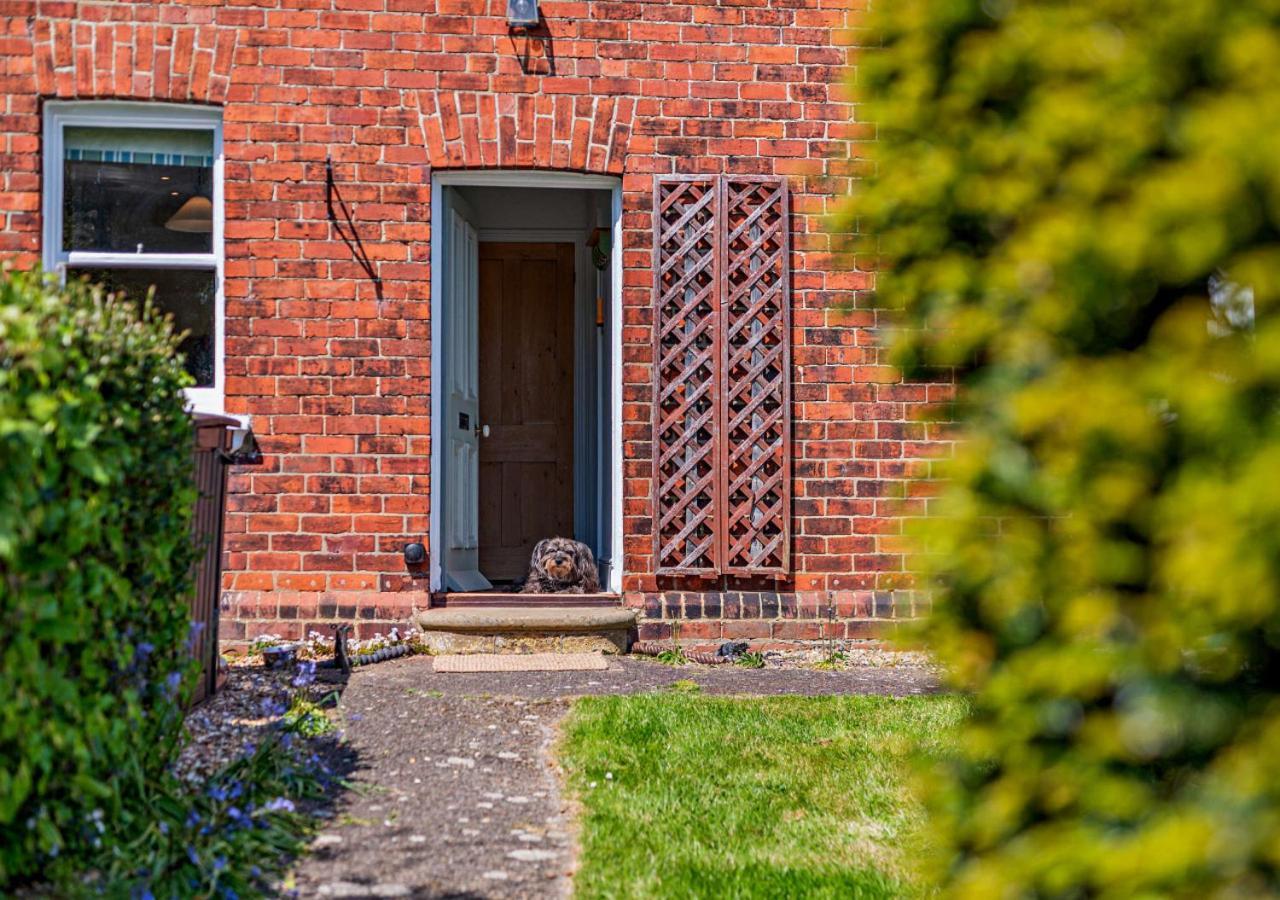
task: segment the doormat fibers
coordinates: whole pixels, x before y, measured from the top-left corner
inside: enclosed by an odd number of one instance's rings
[[[601,653],[533,653],[529,654],[456,654],[433,656],[434,671],[446,673],[561,671],[607,670],[608,664]]]

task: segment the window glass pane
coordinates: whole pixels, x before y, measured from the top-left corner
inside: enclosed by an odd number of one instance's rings
[[[155,301],[159,308],[172,315],[177,330],[189,332],[179,346],[186,358],[185,367],[201,387],[212,387],[214,382],[214,334],[215,284],[214,272],[206,270],[150,269],[88,269],[73,271],[112,290],[122,292],[130,299],[141,304],[151,286],[155,287]]]
[[[212,252],[213,133],[208,130],[188,130],[65,126],[63,133],[64,155],[63,249],[68,250],[108,252]]]

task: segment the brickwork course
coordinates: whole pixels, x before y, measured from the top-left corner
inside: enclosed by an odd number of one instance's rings
[[[222,636],[241,639],[268,632],[296,637],[336,620],[356,620],[362,636],[403,622],[427,601],[422,581],[409,577],[401,552],[406,541],[426,541],[431,503],[431,175],[459,169],[529,169],[618,175],[623,197],[623,602],[642,610],[642,637],[667,637],[676,619],[681,638],[783,640],[874,636],[885,624],[922,611],[904,562],[903,525],[926,509],[929,487],[913,481],[950,450],[945,435],[919,415],[924,405],[949,399],[947,384],[903,384],[880,346],[884,323],[869,303],[874,274],[830,235],[830,216],[857,182],[875,126],[861,121],[845,86],[857,61],[848,0],[673,0],[669,2],[546,2],[542,61],[525,75],[519,45],[497,0],[306,0],[148,3],[0,1],[0,257],[24,268],[40,261],[42,102],[52,99],[127,99],[221,107],[225,152],[226,412],[248,416],[265,452],[265,465],[233,472],[226,529]],[[653,535],[653,176],[698,173],[785,176],[791,191],[791,571],[783,578],[656,576]],[[381,282],[381,296],[328,218],[325,201],[326,157]]]

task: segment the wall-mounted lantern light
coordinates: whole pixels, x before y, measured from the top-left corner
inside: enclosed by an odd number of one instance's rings
[[[540,21],[540,15],[537,0],[507,0],[507,22],[509,28],[526,29],[536,27]]]

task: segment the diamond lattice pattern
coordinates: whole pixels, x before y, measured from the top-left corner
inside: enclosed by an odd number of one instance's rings
[[[656,397],[655,426],[656,535],[659,573],[715,573],[719,570],[717,434],[719,423],[719,329],[717,275],[718,190],[714,178],[701,180],[658,180],[655,192]]]
[[[724,572],[750,574],[785,573],[788,561],[789,450],[788,369],[788,251],[785,182],[726,180],[724,187],[724,268],[722,310],[724,403],[723,480],[725,549],[721,560]]]
[[[790,447],[789,376],[789,241],[787,184],[781,179],[722,177],[658,177],[655,182],[655,454],[656,548],[659,574],[700,574],[785,575],[789,569]]]

